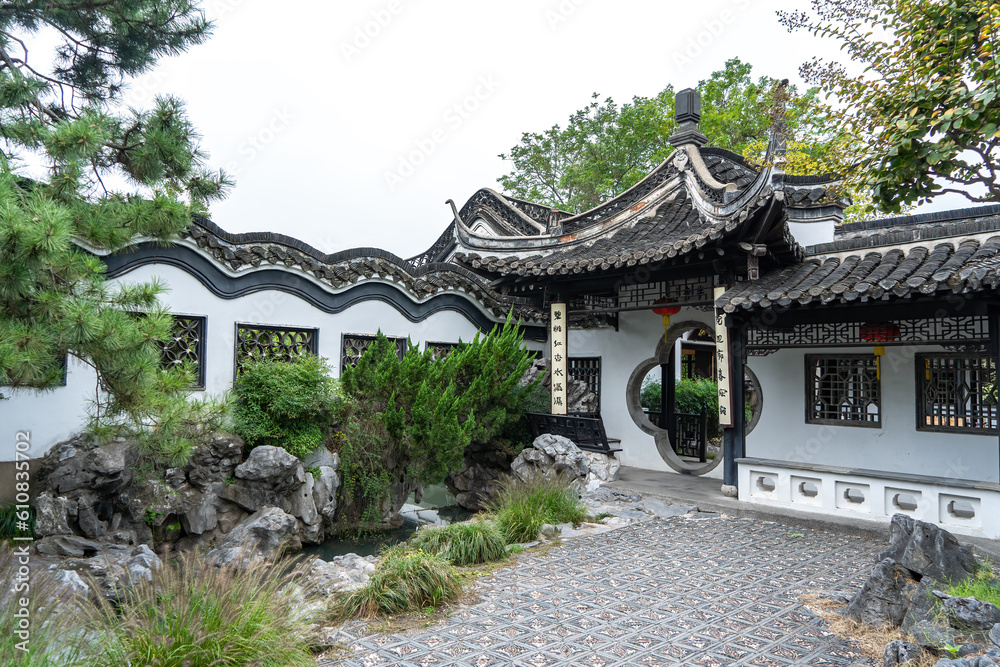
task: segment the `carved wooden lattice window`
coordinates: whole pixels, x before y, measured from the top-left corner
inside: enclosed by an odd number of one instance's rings
[[[341,369],[356,366],[363,353],[376,341],[376,336],[351,334],[344,334],[342,340],[342,346]],[[396,345],[397,354],[401,360],[406,353],[407,345],[407,338],[389,337],[387,338]]]
[[[195,385],[191,388],[200,389],[205,388],[205,369],[204,348],[206,324],[206,318],[200,317],[174,315],[173,320],[173,326],[171,337],[164,342],[161,357],[161,364],[166,368],[180,365],[187,362],[194,367],[196,374]]]
[[[569,374],[571,379],[578,380],[585,382],[590,390],[597,396],[597,410],[600,411],[601,399],[601,357],[569,357],[568,361],[569,365]]]
[[[961,354],[950,353],[920,354],[916,356],[917,386],[917,430],[963,433],[996,433],[998,426],[998,412],[996,386],[996,362],[991,356],[980,353]]]
[[[425,344],[427,349],[431,350],[433,359],[438,360],[443,359],[449,355],[458,345],[457,343],[437,342],[429,342]]]
[[[806,423],[852,426],[880,427],[881,409],[880,382],[878,378],[877,362],[875,355],[806,355]]]
[[[238,375],[246,362],[252,359],[276,359],[288,361],[308,353],[316,354],[318,349],[318,329],[307,329],[238,324],[236,338],[236,374]]]

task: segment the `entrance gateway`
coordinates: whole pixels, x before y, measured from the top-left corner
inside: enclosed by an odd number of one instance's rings
[[[809,220],[808,226],[832,226],[848,203],[835,197],[833,180],[816,179],[795,185],[801,196],[792,201],[786,195],[788,178],[782,169],[786,141],[782,121],[773,127],[764,168],[754,167],[733,152],[703,147],[707,140],[697,129],[701,103],[696,91],[684,90],[676,98],[678,130],[670,137],[675,153],[636,186],[601,206],[577,215],[498,195],[488,190],[480,191],[454,219],[456,245],[447,259],[488,277],[500,292],[529,301],[535,317],[549,325],[548,354],[553,364],[553,385],[567,371],[558,364],[599,339],[614,347],[616,337],[606,331],[622,332],[621,344],[647,349],[646,361],[628,363],[625,401],[604,391],[605,420],[613,409],[625,410],[632,424],[616,423],[633,434],[636,427],[653,441],[662,463],[683,474],[706,474],[722,464],[725,485],[734,491],[737,484],[737,460],[745,455],[745,397],[743,377],[746,327],[734,327],[714,305],[716,297],[765,271],[796,262],[799,246],[789,233],[788,220]],[[682,434],[697,427],[678,415],[672,404],[673,377],[679,373],[675,342],[690,330],[710,332],[708,351],[719,400],[718,420],[724,427],[722,455],[708,460],[685,449]],[[642,411],[638,395],[647,372],[662,366],[664,405],[655,423]],[[649,329],[661,314],[672,314],[674,323],[658,335],[635,340],[638,329]],[[565,412],[564,399],[554,391],[552,413]],[[614,432],[620,438],[628,452],[628,435]]]

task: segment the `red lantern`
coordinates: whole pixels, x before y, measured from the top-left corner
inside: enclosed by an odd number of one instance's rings
[[[681,308],[676,306],[667,306],[659,306],[652,309],[655,314],[661,315],[664,328],[664,342],[667,342],[667,333],[670,323],[670,316],[674,315],[680,312]],[[666,298],[661,298],[654,302],[654,305],[666,302]]]
[[[863,341],[870,342],[883,343],[896,340],[900,335],[900,328],[896,325],[890,322],[878,322],[876,323],[868,323],[862,324],[859,330],[860,337]],[[885,345],[877,345],[873,347],[876,358],[876,367],[877,379],[880,379],[880,359],[885,353]]]

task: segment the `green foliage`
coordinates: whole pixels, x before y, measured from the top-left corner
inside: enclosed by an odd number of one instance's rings
[[[203,564],[199,554],[190,552],[153,571],[152,581],[140,580],[130,589],[118,607],[100,598],[89,615],[88,633],[100,639],[101,651],[88,664],[98,667],[123,667],[140,664],[240,667],[244,666],[279,667],[296,665],[307,666],[315,663],[304,640],[307,619],[288,612],[294,603],[294,588],[288,585],[297,573],[286,562],[278,561],[261,567],[241,568],[234,565],[219,567]]]
[[[581,503],[575,483],[564,476],[550,478],[539,475],[525,481],[512,477],[505,479],[494,499],[487,508],[496,518],[497,523],[510,544],[529,542],[537,539],[542,524],[581,523],[588,518],[587,507]]]
[[[33,570],[30,580],[30,591],[17,590],[13,593],[8,592],[8,586],[18,583],[15,578],[19,565],[12,545],[0,539],[0,579],[5,583],[0,594],[0,665],[7,667],[61,667],[84,664],[78,635],[81,621],[80,600],[75,598],[63,598],[57,603],[50,603],[61,589],[61,585],[54,579],[55,571],[38,568]],[[30,640],[27,645],[28,651],[20,650],[17,645],[24,640],[16,634],[19,618],[15,615],[21,611],[20,598],[26,598],[29,603],[27,609],[31,623],[30,628]]]
[[[520,379],[531,363],[517,324],[509,321],[503,326],[454,349],[444,359],[435,360],[432,351],[421,352],[411,344],[400,361],[394,344],[380,333],[354,366],[343,369],[340,383],[344,396],[340,436],[335,442],[341,457],[343,479],[342,496],[348,501],[339,513],[344,524],[374,529],[392,505],[402,500],[391,496],[398,485],[408,496],[410,486],[438,484],[461,466],[466,448],[472,440],[487,442],[511,427],[523,414],[523,403],[536,386],[520,386]]]
[[[716,382],[703,378],[693,378],[677,381],[675,391],[675,411],[680,413],[693,414],[700,414],[703,406],[707,409],[708,431],[709,438],[721,437],[722,433],[719,423],[718,404],[718,386]]]
[[[640,403],[643,408],[655,412],[659,412],[661,408],[662,393],[661,388],[661,383],[656,381],[645,381],[642,386],[640,394]]]
[[[494,521],[472,520],[441,526],[428,526],[417,531],[408,541],[409,548],[440,555],[455,566],[467,566],[502,560],[506,559],[506,542],[504,534]]]
[[[30,506],[26,509],[18,509],[15,504],[9,504],[0,506],[0,541],[7,540],[16,537],[30,537],[34,536],[35,516],[34,508]],[[18,527],[21,522],[27,523],[28,529],[23,531]]]
[[[102,254],[122,250],[145,238],[167,244],[188,226],[192,212],[203,211],[207,201],[220,197],[229,183],[224,175],[207,172],[196,134],[179,99],[160,96],[151,110],[122,110],[118,103],[131,78],[152,69],[160,57],[177,54],[207,38],[210,27],[200,9],[188,0],[141,0],[98,3],[68,0],[57,2],[8,2],[0,16],[0,233],[0,383],[23,389],[50,389],[61,384],[67,354],[93,369],[98,376],[92,418],[95,429],[126,424],[145,433],[176,421],[191,377],[182,371],[163,371],[160,362],[162,343],[170,333],[171,320],[157,300],[166,289],[162,282],[114,286],[107,284],[101,259],[76,245],[80,241]],[[43,166],[47,180],[31,179],[25,165]],[[184,447],[164,435],[175,455],[182,456]],[[107,189],[115,183],[128,183],[125,190]]]
[[[144,522],[152,526],[156,521],[163,513],[152,508],[146,508],[144,512]]]
[[[995,202],[1000,195],[997,175],[1000,141],[1000,4],[990,0],[812,0],[813,15],[805,12],[779,13],[788,30],[805,29],[818,36],[835,38],[862,73],[855,76],[843,66],[814,59],[800,68],[801,75],[839,103],[828,108],[829,126],[839,131],[838,150],[831,153],[831,167],[848,176],[848,185],[870,193],[875,205],[888,211],[898,211],[907,204],[924,202],[943,193],[958,193],[975,202]]]
[[[525,132],[516,146],[500,158],[511,161],[511,172],[497,179],[507,194],[577,213],[589,209],[626,190],[638,182],[667,157],[673,149],[668,140],[677,127],[674,112],[675,90],[669,85],[654,97],[634,96],[632,101],[620,106],[610,98],[601,103],[596,93],[588,106],[572,114],[564,128],[557,124],[541,132]],[[710,145],[729,149],[741,154],[753,153],[759,139],[765,136],[772,123],[776,80],[766,77],[752,80],[750,65],[733,58],[697,86],[702,98],[701,131],[708,136]],[[812,155],[824,152],[824,139],[815,122],[814,102],[815,88],[799,95],[792,85],[786,90],[789,96],[787,119],[792,138],[798,142],[795,152]]]
[[[1000,582],[989,564],[985,564],[976,572],[975,576],[948,587],[947,594],[960,597],[973,597],[981,601],[990,603],[1000,608]]]
[[[335,601],[332,606],[333,615],[340,620],[351,618],[370,618],[414,612],[429,607],[436,607],[457,598],[463,592],[457,572],[444,556],[420,551],[409,551],[407,545],[397,545],[384,551],[369,581],[362,587]]]
[[[250,447],[269,445],[283,448],[299,458],[305,458],[326,440],[338,403],[334,381],[329,374],[329,366],[325,360],[314,355],[308,354],[296,358],[291,362],[274,359],[253,360],[245,364],[233,387],[233,410],[234,432],[245,440]]]

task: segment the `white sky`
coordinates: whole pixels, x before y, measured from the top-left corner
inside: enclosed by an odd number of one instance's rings
[[[838,44],[802,33],[788,34],[776,19],[775,9],[807,9],[808,0],[622,0],[513,0],[486,2],[451,0],[362,0],[350,3],[303,0],[278,5],[260,0],[203,0],[208,16],[216,21],[215,35],[205,44],[166,62],[134,85],[130,100],[140,102],[160,91],[187,99],[190,117],[201,132],[212,165],[234,173],[238,183],[227,200],[212,206],[212,220],[228,231],[279,231],[329,252],[359,246],[378,246],[408,258],[426,249],[452,219],[444,200],[452,197],[459,207],[480,187],[498,188],[496,178],[508,169],[497,156],[517,143],[521,133],[561,124],[595,92],[623,103],[635,95],[653,95],[671,82],[677,89],[693,86],[734,56],[753,64],[755,74],[798,81],[798,65],[813,55],[838,58]],[[412,157],[419,164],[391,187],[386,178]]]

